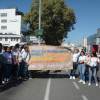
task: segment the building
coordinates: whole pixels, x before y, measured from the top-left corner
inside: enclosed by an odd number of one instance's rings
[[[1,43],[5,46],[12,46],[16,44],[21,42],[25,42],[26,40],[26,39],[23,34],[26,34],[27,32],[27,26],[26,24],[22,24],[22,17],[23,13],[14,8],[9,8],[11,9],[0,9],[0,43]]]
[[[87,38],[87,50],[88,52],[93,51],[94,48],[95,50],[96,51],[100,53],[100,27],[98,30],[97,28],[97,33],[92,35]]]
[[[88,39],[84,38],[82,40],[82,47],[83,49],[87,49],[87,40]]]
[[[26,37],[27,41],[28,44],[38,45],[39,41],[39,39],[35,36],[28,36]],[[40,44],[42,45],[46,45],[44,40],[41,38],[41,40]]]
[[[79,49],[80,52],[82,48],[81,45],[72,43],[63,43],[61,46],[70,48],[73,52],[76,48]]]

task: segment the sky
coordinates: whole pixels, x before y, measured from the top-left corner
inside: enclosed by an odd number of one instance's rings
[[[76,19],[76,24],[74,26],[75,29],[70,32],[68,32],[68,38],[64,40],[66,41],[63,43],[67,43],[69,39],[71,41],[69,42],[81,44],[82,42],[82,38],[86,38],[91,35],[97,33],[97,29],[100,28],[100,0],[65,0],[65,1],[67,4],[68,8],[72,8],[74,10],[77,20]],[[21,11],[25,13],[28,13],[30,9],[30,6],[33,1],[34,0],[1,0],[0,5],[0,9],[7,9],[9,7],[17,7],[19,11]]]

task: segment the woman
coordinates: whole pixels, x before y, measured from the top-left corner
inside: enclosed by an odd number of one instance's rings
[[[18,51],[16,55],[17,67],[17,68],[16,74],[18,81],[21,75],[21,70],[20,72],[22,65],[22,59],[21,46],[20,48],[19,46]]]
[[[4,78],[5,74],[5,70],[6,60],[2,53],[2,48],[0,46],[0,76],[1,82],[0,83],[5,84]]]
[[[13,78],[16,78],[16,74],[17,64],[16,57],[16,53],[15,46],[12,46],[11,50],[12,58],[12,72]]]
[[[79,66],[80,78],[81,78],[79,82],[83,82],[84,85],[85,83],[85,75],[86,67],[85,63],[87,59],[86,55],[85,57],[85,52],[83,51],[81,51],[81,56],[79,58],[79,62],[78,60]]]
[[[89,79],[89,67],[91,56],[90,52],[88,52],[87,57],[86,66],[86,70],[85,74],[87,79]]]
[[[6,75],[7,83],[11,77],[12,65],[12,55],[9,47],[8,46],[5,54],[5,58],[7,59],[6,70]]]
[[[90,60],[89,75],[89,85],[88,83],[89,87],[91,84],[91,80],[93,74],[94,77],[94,81],[95,79],[96,86],[98,86],[97,77],[97,69],[96,69],[98,62],[99,64],[99,59],[94,51],[92,54],[92,56]]]
[[[80,51],[79,54],[77,50],[78,49],[74,50],[73,59],[73,68],[70,73],[70,79],[73,79],[71,78],[75,79],[76,69],[77,71],[78,61],[77,63],[78,59],[78,58],[80,54]]]

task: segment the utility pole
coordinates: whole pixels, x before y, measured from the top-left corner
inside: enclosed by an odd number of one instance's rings
[[[41,29],[41,0],[39,0],[39,29]],[[41,45],[41,39],[39,35],[39,39],[38,37],[39,41],[38,45]]]

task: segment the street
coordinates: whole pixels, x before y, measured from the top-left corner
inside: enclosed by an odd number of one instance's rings
[[[95,86],[94,82],[91,86],[88,86],[88,80],[84,86],[83,84],[78,82],[79,80],[79,78],[77,78],[74,80],[70,80],[68,75],[70,71],[68,70],[65,71],[50,71],[49,74],[45,73],[46,72],[38,74],[40,75],[34,76],[33,80],[22,81],[22,80],[12,82],[6,85],[7,86],[0,87],[0,100],[99,100],[100,96],[100,88]]]

